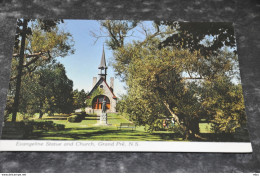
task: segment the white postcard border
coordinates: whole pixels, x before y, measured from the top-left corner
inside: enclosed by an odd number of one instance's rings
[[[95,152],[93,151],[102,152],[102,151],[109,152],[202,152],[225,153],[252,153],[252,149],[251,142],[183,142],[145,141],[81,141],[77,141],[41,140],[0,140],[0,151],[84,151],[88,151]]]

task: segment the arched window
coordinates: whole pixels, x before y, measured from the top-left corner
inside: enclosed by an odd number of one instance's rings
[[[95,109],[102,109],[103,100],[105,97],[106,103],[106,109],[110,109],[110,101],[108,97],[104,95],[99,95],[95,97],[92,102],[92,108]]]

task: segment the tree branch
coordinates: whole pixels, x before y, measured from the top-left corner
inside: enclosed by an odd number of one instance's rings
[[[28,67],[32,64],[36,62],[39,58],[43,58],[44,60],[48,60],[52,58],[51,53],[50,55],[50,51],[47,52],[48,56],[49,57],[41,56],[45,53],[39,52],[41,53],[35,53],[29,56],[30,57],[36,57],[30,60],[30,61],[23,65],[24,69],[26,67],[28,71],[29,74],[30,73],[32,72],[35,71],[38,66],[37,65],[32,68],[32,69]],[[12,77],[11,76],[10,81],[16,80],[15,79],[18,77],[16,76]],[[27,73],[27,72],[22,72],[21,75],[23,75]]]
[[[184,77],[181,79],[186,79],[184,80],[191,79],[206,79],[202,77]]]
[[[41,52],[38,52],[40,53],[27,54],[23,55],[26,57],[24,58],[29,58],[43,55],[45,53]],[[13,57],[19,57],[20,55],[16,53],[17,54],[13,54]]]
[[[167,109],[170,113],[177,123],[178,124],[180,124],[179,119],[179,118],[171,109],[169,105],[166,101],[163,101],[164,106],[165,105]]]
[[[156,27],[156,32],[153,34],[149,36],[146,36],[146,38],[142,43],[141,41],[140,45],[144,45],[146,42],[155,37],[156,37],[156,36],[161,34],[160,31],[160,29],[158,25]]]

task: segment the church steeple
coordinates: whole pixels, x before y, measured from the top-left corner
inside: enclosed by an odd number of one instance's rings
[[[103,44],[103,50],[100,64],[98,68],[99,70],[100,68],[100,75],[99,73],[100,77],[101,77],[105,79],[106,81],[107,69],[105,57],[104,46]],[[104,69],[104,73],[103,71]]]

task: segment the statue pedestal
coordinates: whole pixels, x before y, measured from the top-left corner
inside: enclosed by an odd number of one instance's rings
[[[107,125],[107,113],[103,113],[103,111],[100,116],[100,125]]]

